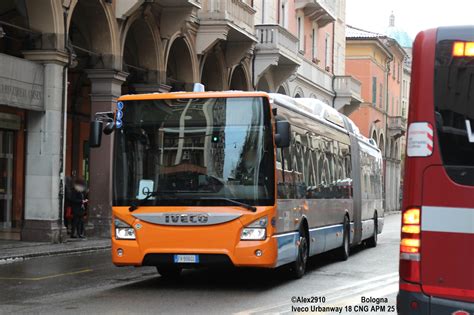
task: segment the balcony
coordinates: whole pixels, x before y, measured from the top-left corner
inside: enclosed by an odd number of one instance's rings
[[[335,107],[337,110],[343,113],[348,116],[353,112],[358,109],[362,101],[361,92],[361,82],[351,76],[336,76],[334,83],[334,90],[336,94]]]
[[[316,21],[319,27],[323,27],[330,23],[334,22],[336,20],[335,11],[335,0],[296,0],[296,9],[303,9],[305,16],[309,17],[311,20]]]
[[[125,19],[134,13],[146,0],[116,0],[116,8],[115,12],[118,19]],[[188,9],[200,9],[201,5],[200,4],[201,0],[155,0],[155,3],[161,7],[166,9],[170,8],[175,9],[183,8]]]
[[[389,136],[390,136],[396,139],[402,136],[406,133],[406,118],[405,118],[401,116],[390,116],[388,119],[388,130]]]
[[[159,0],[157,1],[156,1],[160,6],[165,7],[192,7],[201,8],[201,0]]]
[[[332,94],[332,76],[329,72],[325,71],[317,66],[312,62],[306,59],[307,58],[302,58],[302,64],[298,71],[298,76],[302,79],[306,81],[313,86],[315,84],[327,91],[328,93]]]
[[[298,38],[292,34],[287,30],[279,25],[274,25],[265,24],[261,25],[256,25],[257,39],[258,40],[257,49],[263,51],[278,51],[287,58],[292,60],[299,64],[298,59]]]
[[[277,86],[287,79],[290,75],[294,73],[301,63],[300,59],[298,57],[298,38],[292,34],[287,30],[279,25],[269,24],[264,24],[260,25],[256,25],[257,38],[258,42],[256,46],[255,57],[255,75],[258,79],[265,71],[273,71],[277,80],[274,84]]]
[[[219,40],[225,40],[230,42],[231,48],[246,51],[252,48],[257,41],[254,32],[254,23],[255,9],[244,1],[240,0],[201,0],[201,9],[198,13],[198,17],[200,21],[200,26],[198,30],[196,46],[198,54],[203,54]]]

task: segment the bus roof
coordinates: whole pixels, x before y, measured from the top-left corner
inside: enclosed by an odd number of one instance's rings
[[[182,92],[160,93],[138,94],[132,94],[120,96],[117,101],[147,100],[162,99],[181,99],[212,98],[223,98],[246,97],[269,97],[268,93],[264,92],[258,92],[236,91],[223,91],[219,92]]]

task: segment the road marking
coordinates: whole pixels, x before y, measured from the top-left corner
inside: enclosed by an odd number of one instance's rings
[[[79,274],[91,272],[94,270],[92,269],[82,269],[84,270],[80,270],[66,273],[55,274],[46,276],[38,277],[23,278],[19,277],[0,277],[0,280],[13,280],[32,281],[37,281],[49,279],[66,276]]]
[[[319,291],[309,294],[301,295],[305,297],[320,296],[325,296],[326,298],[331,294],[338,293],[344,290],[354,288],[358,288],[355,292],[360,292],[364,290],[369,290],[376,287],[385,286],[394,282],[394,281],[398,281],[398,272],[395,272],[360,281],[334,288],[324,291]],[[237,315],[246,315],[256,313],[274,313],[278,311],[274,310],[285,307],[289,307],[293,304],[290,300],[290,297],[288,297],[289,302],[282,303],[269,305],[252,309],[245,310],[234,314]],[[348,294],[341,294],[331,297],[331,300],[335,298],[342,298],[348,296]],[[381,282],[375,285],[370,285],[377,282]],[[359,287],[363,285],[367,285],[361,288]],[[354,294],[353,290],[349,294]]]

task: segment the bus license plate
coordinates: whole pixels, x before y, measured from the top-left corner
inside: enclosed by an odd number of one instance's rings
[[[199,255],[174,255],[174,263],[199,263]]]

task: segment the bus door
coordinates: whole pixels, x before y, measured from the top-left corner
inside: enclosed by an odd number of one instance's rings
[[[423,291],[428,295],[466,301],[474,301],[474,27],[460,32],[455,28],[438,28],[434,80],[434,117],[436,126],[432,127],[434,134],[434,152],[438,144],[442,165],[432,165],[426,168],[423,175],[421,218],[421,281]]]
[[[354,232],[350,234],[352,237],[351,244],[355,245],[360,243],[362,239],[362,227],[361,218],[362,202],[361,179],[360,156],[360,149],[358,139],[351,132],[350,137],[351,149],[352,171],[352,175],[353,207],[353,216],[354,228]]]

